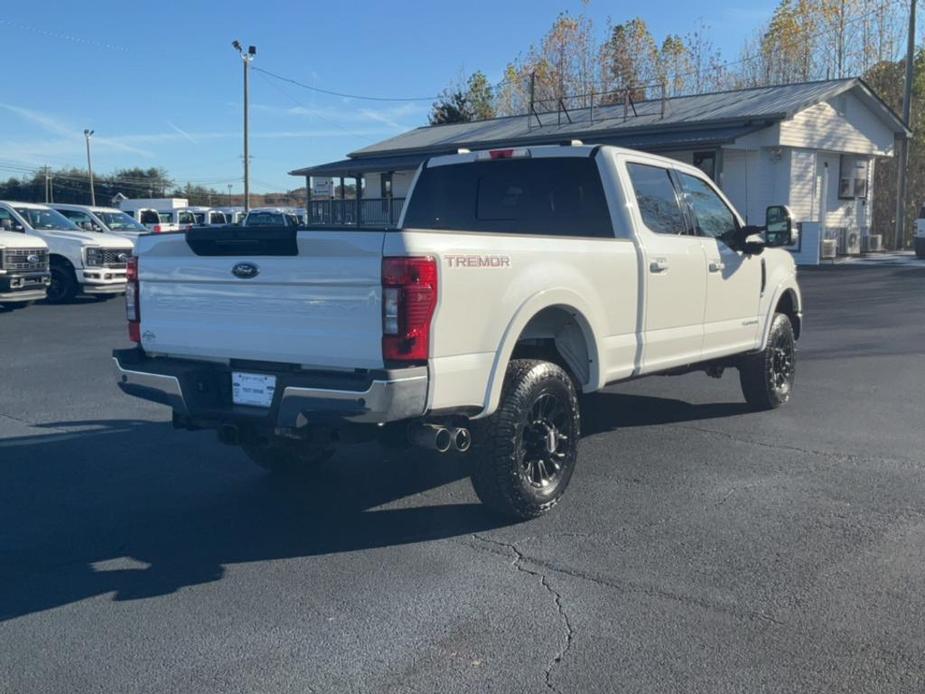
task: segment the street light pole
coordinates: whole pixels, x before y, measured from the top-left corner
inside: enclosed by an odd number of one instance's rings
[[[256,46],[250,45],[245,51],[240,41],[236,40],[231,43],[242,58],[243,64],[243,132],[244,180],[244,210],[248,213],[250,206],[249,191],[250,166],[249,147],[249,67],[256,55]]]
[[[94,134],[94,130],[90,129],[85,129],[84,132],[86,142],[86,146],[88,167],[91,201],[92,206],[96,206],[95,198],[95,194],[93,174],[91,157],[90,140],[91,136]]]
[[[903,250],[905,239],[906,202],[908,185],[908,176],[909,138],[904,136],[899,142],[898,180],[896,204],[895,237],[895,244],[896,250]],[[914,75],[914,67],[916,12],[916,0],[910,0],[909,22],[907,38],[907,45],[903,107],[903,122],[907,129],[910,125],[911,98]]]

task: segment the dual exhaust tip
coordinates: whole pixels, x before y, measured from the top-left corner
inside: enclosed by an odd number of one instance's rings
[[[465,452],[469,450],[472,441],[470,429],[463,427],[447,427],[439,425],[422,425],[412,430],[411,439],[415,445],[442,453],[448,452],[451,448],[459,452]]]

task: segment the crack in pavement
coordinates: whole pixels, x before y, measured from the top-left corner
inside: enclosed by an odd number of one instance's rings
[[[524,572],[541,578],[545,575],[522,566],[524,562],[564,575],[593,583],[602,587],[611,588],[626,593],[642,594],[729,615],[741,619],[756,620],[780,626],[786,626],[786,622],[766,613],[737,607],[686,594],[674,592],[654,585],[604,577],[557,564],[524,554],[512,544],[476,535],[472,536],[483,542],[510,549],[515,553],[515,567]],[[474,549],[479,550],[481,548],[467,544]]]
[[[516,570],[539,579],[542,586],[552,597],[558,614],[562,621],[565,628],[565,641],[563,645],[549,663],[545,671],[545,684],[550,691],[559,692],[552,681],[554,668],[561,663],[565,656],[572,646],[574,639],[575,631],[568,614],[563,605],[561,594],[553,588],[545,574],[524,566],[524,562],[536,563],[535,561],[525,556],[514,544],[483,537],[474,532],[472,537],[481,542],[493,545],[510,550],[514,557],[512,565]]]

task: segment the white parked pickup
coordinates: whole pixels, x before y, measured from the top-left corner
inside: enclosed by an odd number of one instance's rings
[[[6,231],[0,226],[0,305],[10,309],[26,306],[32,302],[46,297],[46,291],[50,282],[48,248],[46,244],[40,239],[26,237],[24,234]]]
[[[473,488],[484,502],[499,512],[521,518],[537,516],[559,501],[575,468],[580,434],[580,395],[638,376],[738,369],[745,399],[756,409],[776,408],[790,398],[803,311],[793,258],[780,247],[791,242],[791,219],[786,207],[769,207],[765,226],[747,226],[722,193],[700,170],[672,160],[627,149],[573,145],[505,149],[434,157],[420,167],[397,229],[239,228],[140,237],[126,296],[130,334],[138,347],[113,353],[123,391],[172,406],[177,427],[217,429],[223,442],[240,445],[255,462],[274,471],[296,472],[328,456],[336,443],[378,437],[392,444],[403,439],[441,451],[473,449]]]
[[[125,292],[127,262],[133,252],[133,242],[119,236],[81,230],[72,222],[48,206],[34,203],[0,201],[0,230],[13,231],[43,241],[48,246],[51,280],[47,293],[48,302],[57,303],[67,302],[80,293],[103,297]]]

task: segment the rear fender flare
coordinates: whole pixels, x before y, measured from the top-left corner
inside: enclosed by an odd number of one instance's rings
[[[587,317],[595,315],[587,302],[571,290],[560,288],[541,291],[526,300],[517,311],[505,330],[501,344],[497,350],[486,389],[482,412],[476,418],[487,417],[495,411],[499,404],[506,371],[515,347],[524,329],[535,316],[545,309],[552,308],[561,308],[572,313],[584,336],[589,359],[588,380],[583,386],[583,392],[591,392],[600,389],[604,385],[602,381],[604,371],[601,364],[599,336],[604,333]]]

